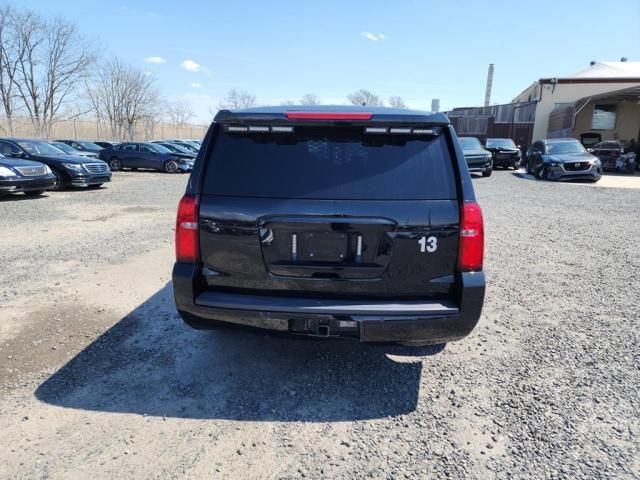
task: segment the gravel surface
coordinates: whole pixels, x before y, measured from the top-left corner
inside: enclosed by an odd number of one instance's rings
[[[238,332],[198,332],[184,328],[174,311],[170,282],[174,211],[187,177],[145,173],[120,173],[108,188],[97,192],[68,192],[37,200],[0,201],[0,215],[9,227],[0,230],[0,300],[6,299],[0,310],[0,432],[0,477],[47,478],[272,478],[532,478],[640,478],[640,383],[638,323],[640,283],[640,190],[538,182],[510,172],[496,171],[491,178],[475,178],[474,185],[485,215],[488,289],[484,312],[477,329],[467,338],[441,350],[367,346],[350,342],[289,339]]]

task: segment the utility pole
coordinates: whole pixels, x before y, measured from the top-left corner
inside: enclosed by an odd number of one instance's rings
[[[491,98],[492,88],[494,69],[494,64],[490,64],[488,70],[486,86],[485,98],[484,105],[486,107],[490,106],[490,102]]]

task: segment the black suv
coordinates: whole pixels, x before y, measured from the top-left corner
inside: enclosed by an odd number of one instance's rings
[[[493,154],[493,167],[512,168],[516,170],[520,167],[522,154],[519,148],[511,138],[488,138],[485,145],[485,149],[489,151]]]
[[[460,339],[469,334],[479,320],[486,283],[483,271],[483,222],[466,163],[454,131],[445,115],[383,107],[266,107],[234,111],[220,110],[208,131],[178,209],[176,233],[176,262],[172,273],[176,307],[186,323],[196,328],[230,325],[254,327],[296,334],[330,337],[352,337],[365,342],[393,342],[412,345],[437,344]]]

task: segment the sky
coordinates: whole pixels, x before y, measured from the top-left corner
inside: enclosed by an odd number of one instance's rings
[[[568,75],[589,67],[589,61],[616,61],[624,56],[640,62],[640,0],[534,0],[439,0],[321,0],[218,1],[214,0],[95,1],[91,0],[20,0],[10,2],[19,7],[27,7],[47,15],[60,15],[77,23],[82,34],[99,42],[104,57],[116,56],[153,76],[161,93],[170,100],[190,103],[199,121],[205,122],[229,89],[236,88],[255,94],[260,105],[279,104],[312,92],[326,104],[345,104],[347,94],[364,87],[387,101],[390,96],[400,95],[411,108],[430,110],[432,98],[439,98],[442,111],[456,107],[483,105],[488,64],[495,64],[492,103],[506,103],[538,78]]]

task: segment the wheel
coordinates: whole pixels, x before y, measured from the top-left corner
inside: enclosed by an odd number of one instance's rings
[[[536,179],[545,180],[547,175],[546,167],[543,165],[533,173]]]
[[[171,160],[164,163],[163,169],[165,173],[175,173],[178,169],[178,165],[175,161]]]
[[[25,195],[29,197],[34,197],[42,195],[44,192],[44,190],[38,190],[36,191],[30,191],[24,192]]]
[[[114,157],[109,159],[108,163],[111,170],[112,171],[117,171],[122,169],[122,165],[121,161],[118,158]]]
[[[100,184],[96,184],[87,186],[88,189],[99,189],[103,185],[101,182]]]
[[[58,191],[63,190],[67,187],[67,182],[65,178],[63,173],[55,169],[52,169],[52,171],[56,177],[57,181],[54,187],[50,190],[54,190]]]
[[[482,172],[482,176],[485,177],[490,177],[492,173],[493,169],[489,168],[491,169],[487,169]]]

